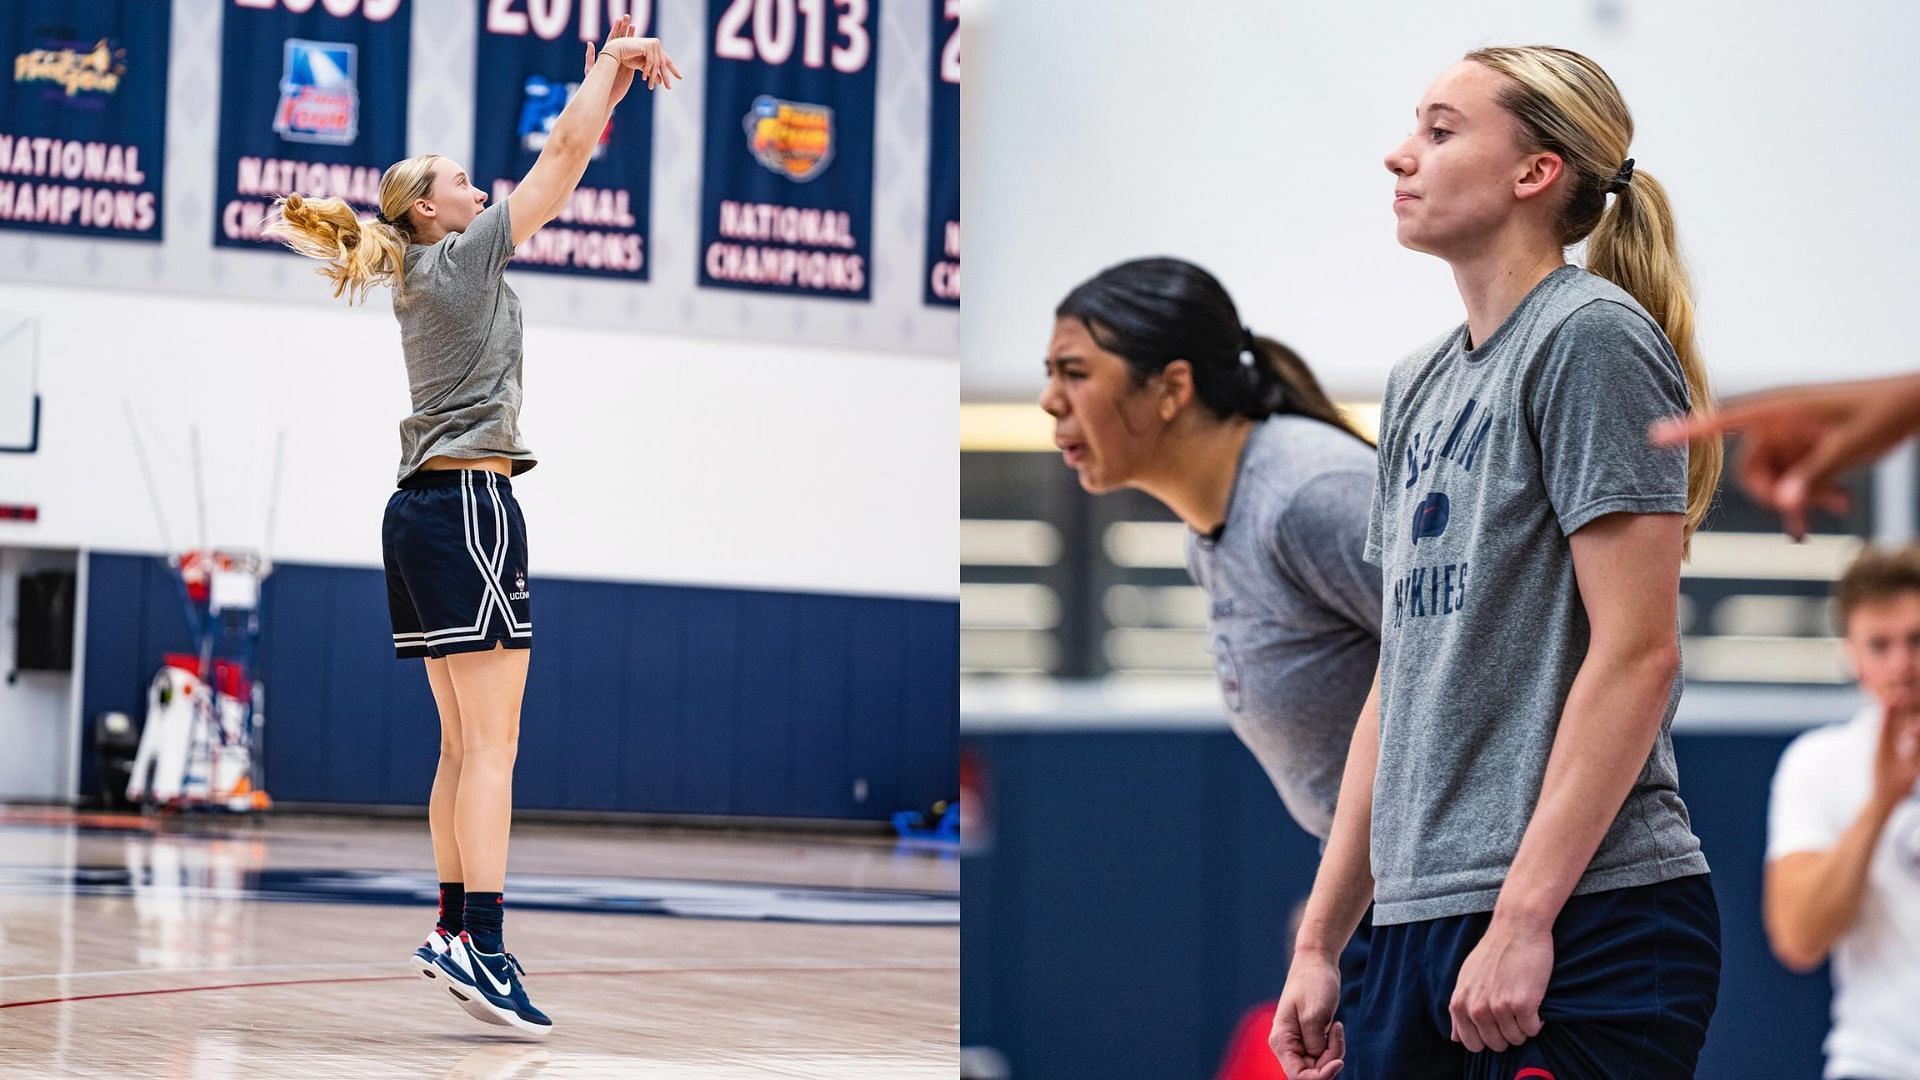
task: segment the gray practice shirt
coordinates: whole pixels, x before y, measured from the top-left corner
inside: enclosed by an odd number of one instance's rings
[[[1280,415],[1257,424],[1250,433],[1237,469],[1224,528],[1215,539],[1188,532],[1188,571],[1209,596],[1211,648],[1231,726],[1266,770],[1291,815],[1313,836],[1327,838],[1353,728],[1369,690],[1378,659],[1381,610],[1381,574],[1363,558],[1375,464],[1373,449],[1340,429],[1302,416]]]
[[[394,313],[400,325],[413,411],[401,424],[400,480],[405,480],[431,457],[478,458],[497,455],[512,458],[514,475],[532,468],[536,461],[520,440],[517,423],[521,400],[522,326],[519,300],[504,279],[504,270],[514,250],[506,199],[485,208],[463,232],[451,234],[432,245],[409,245],[404,255],[404,287],[394,292]]]
[[[1586,654],[1590,634],[1567,537],[1600,516],[1616,512],[1678,514],[1686,509],[1686,450],[1653,448],[1646,437],[1652,421],[1686,411],[1690,399],[1678,362],[1660,329],[1625,291],[1579,267],[1550,273],[1481,346],[1468,351],[1464,326],[1399,362],[1388,381],[1367,558],[1383,568],[1381,747],[1375,783],[1371,849],[1377,924],[1405,923],[1491,910],[1532,814],[1568,692]],[[1574,892],[1580,894],[1643,885],[1708,871],[1680,797],[1669,727],[1682,689],[1676,675],[1647,761]]]

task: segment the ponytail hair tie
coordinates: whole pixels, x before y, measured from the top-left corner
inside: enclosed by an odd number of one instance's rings
[[[1238,356],[1239,364],[1244,368],[1252,369],[1256,364],[1257,346],[1255,336],[1249,327],[1243,326],[1241,348]]]
[[[1607,187],[1607,193],[1616,194],[1628,189],[1634,170],[1634,159],[1628,157],[1610,181]]]
[[[396,223],[387,217],[383,211],[376,211],[376,220],[381,224],[391,227],[395,227]]]

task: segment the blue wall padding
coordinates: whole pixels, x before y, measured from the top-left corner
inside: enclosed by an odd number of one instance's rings
[[[516,806],[535,809],[883,820],[896,809],[925,807],[956,792],[958,610],[955,602],[581,581],[534,579],[536,637],[523,714],[515,790]],[[267,687],[265,754],[268,789],[278,801],[424,806],[437,759],[438,723],[422,662],[393,659],[382,571],[281,563],[266,584],[259,672]],[[177,587],[164,563],[154,557],[94,553],[89,559],[82,792],[94,788],[91,718],[110,708],[141,715],[145,688],[165,652],[191,650]]]
[[[962,1044],[997,1048],[1020,1080],[1206,1078],[1214,1074],[1235,1021],[1253,1003],[1277,996],[1285,977],[1288,911],[1310,890],[1318,843],[1292,823],[1255,761],[1226,729],[1131,731],[987,731],[968,734],[964,749],[978,763],[994,840],[989,850],[962,859]],[[1818,1076],[1828,1019],[1828,975],[1793,976],[1766,951],[1760,923],[1760,886],[1768,780],[1790,734],[1682,734],[1675,737],[1683,791],[1711,864],[1723,922],[1723,979],[1719,1006],[1698,1073],[1703,1078]]]

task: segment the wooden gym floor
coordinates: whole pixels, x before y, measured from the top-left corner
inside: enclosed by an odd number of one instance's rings
[[[531,998],[556,1021],[544,1040],[476,1022],[406,962],[434,920],[432,862],[424,821],[273,816],[258,824],[218,818],[175,821],[0,808],[0,1076],[216,1079],[271,1076],[500,1078],[644,1077],[648,1080],[948,1080],[957,1073],[959,1002],[958,861],[863,837],[529,824],[515,826],[508,884],[507,945],[525,964]]]

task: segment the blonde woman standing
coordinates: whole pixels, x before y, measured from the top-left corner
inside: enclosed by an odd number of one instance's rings
[[[1467,319],[1395,366],[1385,397],[1367,557],[1384,571],[1380,667],[1356,728],[1330,836],[1274,1023],[1272,1046],[1294,1080],[1352,1077],[1691,1077],[1718,997],[1720,927],[1707,866],[1679,795],[1669,728],[1682,687],[1676,611],[1679,573],[1688,538],[1704,517],[1720,472],[1718,446],[1654,448],[1645,435],[1653,421],[1709,405],[1667,193],[1629,157],[1633,121],[1613,81],[1590,59],[1562,48],[1478,49],[1441,75],[1416,109],[1416,130],[1388,155],[1399,242],[1450,264]],[[1337,954],[1372,900],[1369,970],[1357,1005],[1336,1020]],[[1588,268],[1567,264],[1565,250],[1585,240]]]
[[[441,751],[429,804],[429,819],[440,886],[440,918],[412,962],[425,977],[443,982],[469,1013],[482,1020],[536,1034],[549,1033],[553,1022],[529,1001],[518,960],[503,947],[503,897],[519,719],[532,638],[524,522],[509,480],[536,464],[519,437],[522,327],[519,300],[502,275],[515,249],[559,213],[583,175],[601,131],[638,70],[651,88],[669,88],[680,73],[656,39],[633,37],[631,18],[622,15],[599,52],[589,44],[585,79],[556,122],[541,155],[509,197],[492,207],[458,163],[431,153],[396,163],[382,177],[378,218],[363,222],[345,201],[289,195],[279,202],[272,232],[298,252],[327,262],[320,272],[353,303],[377,285],[390,285],[411,389],[412,413],[402,422],[399,485],[385,512],[383,546],[396,657],[423,658],[441,722]]]

